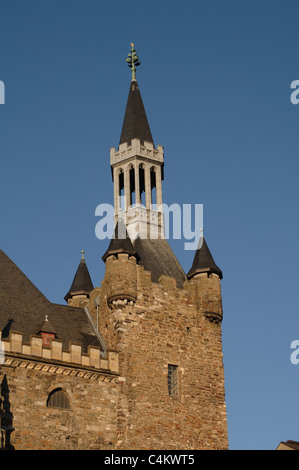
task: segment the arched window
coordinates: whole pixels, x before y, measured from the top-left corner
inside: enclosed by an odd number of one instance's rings
[[[153,204],[157,204],[156,184],[156,169],[155,167],[151,167],[150,171],[151,189],[151,203]]]
[[[135,169],[133,165],[131,165],[129,169],[129,175],[130,193],[130,197],[129,206],[134,205],[136,204],[136,200],[135,183]]]
[[[144,207],[146,205],[145,194],[145,173],[143,164],[140,164],[139,169],[139,179],[140,195],[141,203]]]
[[[124,197],[124,174],[122,169],[120,169],[118,174],[119,182],[119,206],[120,210],[124,211],[125,210]]]
[[[70,409],[70,403],[68,398],[61,388],[57,388],[51,392],[48,397],[47,402],[47,407],[59,408],[64,409]]]

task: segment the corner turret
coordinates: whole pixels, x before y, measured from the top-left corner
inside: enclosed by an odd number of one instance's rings
[[[76,301],[89,298],[89,294],[94,289],[93,284],[85,261],[84,254],[84,250],[80,253],[82,254],[80,262],[71,286],[68,292],[64,298],[69,305],[74,305],[74,301]]]
[[[218,323],[222,321],[223,315],[222,306],[221,283],[223,276],[221,269],[216,265],[202,232],[199,242],[198,248],[195,254],[192,266],[187,275],[188,281],[195,286],[195,294],[198,299],[200,307],[205,318],[206,318],[212,322]]]
[[[123,221],[120,217],[117,223],[114,234],[114,238],[110,242],[109,246],[102,258],[106,265],[105,282],[107,297],[107,302],[109,306],[113,307],[118,301],[131,302],[135,303],[137,296],[137,272],[136,265],[139,260],[139,256],[132,244]]]
[[[187,275],[187,278],[190,279],[196,275],[200,273],[205,273],[209,276],[212,272],[218,275],[221,280],[223,277],[221,269],[217,266],[212,256],[205,239],[203,236],[203,232],[201,228],[202,233],[200,238],[198,247],[195,254],[192,266]]]

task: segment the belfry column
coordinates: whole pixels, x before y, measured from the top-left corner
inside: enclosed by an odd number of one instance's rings
[[[161,171],[161,167],[158,167],[156,170],[156,193],[157,203],[158,209],[162,204],[162,188]]]
[[[119,209],[119,183],[118,168],[116,167],[115,166],[113,170],[114,176],[114,214],[117,215],[118,215]]]
[[[146,209],[150,210],[151,208],[151,184],[150,173],[150,169],[148,165],[146,165],[145,168],[145,187],[146,205]]]
[[[135,169],[135,185],[136,201],[136,205],[140,205],[141,203],[140,188],[139,171],[139,165],[137,162]]]
[[[125,208],[126,212],[129,208],[130,206],[130,183],[129,168],[125,169],[124,180],[124,186],[125,204]]]
[[[162,206],[163,202],[162,197],[162,184],[161,171],[161,167],[157,167],[159,168],[156,168],[156,199],[158,215],[158,222],[159,230],[158,228],[159,236],[159,237],[163,238],[165,237],[164,226],[164,219]]]

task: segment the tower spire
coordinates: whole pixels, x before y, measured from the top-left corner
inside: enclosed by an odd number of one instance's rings
[[[128,55],[126,61],[132,72],[132,77],[126,109],[123,124],[121,135],[119,143],[120,144],[127,142],[129,145],[133,139],[140,139],[141,143],[147,142],[154,143],[144,107],[138,84],[136,78],[136,67],[140,65],[139,59],[136,53],[134,44],[131,42],[131,51]]]
[[[132,77],[118,149],[110,148],[110,162],[112,170],[114,190],[115,223],[122,217],[126,227],[128,236],[121,240],[113,239],[102,259],[105,261],[109,254],[127,253],[131,255],[136,251],[139,258],[138,263],[151,273],[153,282],[158,282],[160,275],[166,275],[174,277],[180,287],[185,281],[187,277],[171,249],[165,237],[164,230],[163,202],[162,193],[162,182],[164,178],[164,148],[159,145],[155,147],[139,88],[134,69],[140,63],[133,44],[127,62],[132,71]],[[131,244],[127,243],[130,238]]]

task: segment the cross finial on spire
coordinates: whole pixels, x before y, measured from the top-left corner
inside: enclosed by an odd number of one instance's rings
[[[81,252],[81,259],[84,260],[84,256],[85,252],[83,249]]]
[[[140,65],[141,63],[139,60],[139,59],[135,50],[135,47],[133,43],[131,43],[131,47],[130,54],[129,52],[127,59],[126,57],[126,61],[131,69],[132,73],[132,81],[136,81],[136,67]]]

